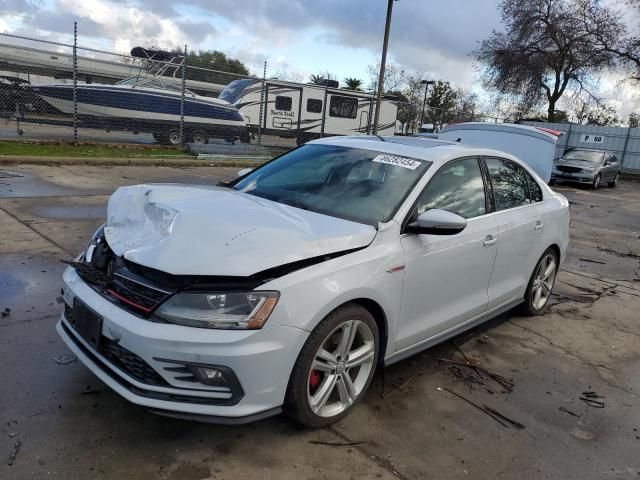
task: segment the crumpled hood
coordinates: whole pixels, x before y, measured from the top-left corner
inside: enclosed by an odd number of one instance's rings
[[[225,188],[158,184],[121,187],[109,198],[105,236],[114,253],[136,263],[172,274],[197,275],[245,276],[288,263],[337,252],[367,246],[376,235],[376,229],[371,226],[303,210]]]

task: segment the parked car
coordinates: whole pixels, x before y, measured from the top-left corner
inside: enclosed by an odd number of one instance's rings
[[[129,400],[163,415],[229,423],[248,422],[284,411],[305,426],[322,427],[340,420],[362,399],[377,366],[395,363],[519,305],[527,315],[541,314],[547,307],[558,268],[564,259],[568,245],[569,201],[549,188],[525,163],[504,152],[439,141],[388,137],[335,137],[309,142],[222,186],[142,185],[119,188],[109,199],[107,224],[96,232],[85,251],[63,272],[65,309],[57,326],[58,333],[80,360],[111,388]]]
[[[615,187],[618,182],[621,168],[620,163],[614,153],[598,150],[576,148],[568,151],[559,159],[554,162],[551,177],[551,181],[559,181],[589,184],[597,190],[604,181],[610,187]]]

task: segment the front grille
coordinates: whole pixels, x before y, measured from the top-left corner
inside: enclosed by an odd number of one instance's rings
[[[102,336],[100,342],[99,352],[106,358],[128,375],[145,384],[160,386],[169,386],[169,384],[150,366],[140,357],[119,345],[109,338]]]
[[[568,166],[567,166],[560,165],[556,166],[557,170],[562,172],[569,173],[578,173],[582,170],[581,169],[580,167]]]
[[[115,272],[105,288],[104,293],[106,297],[119,304],[125,309],[138,314],[148,314],[156,307],[172,294],[172,293],[150,285],[144,280],[137,278],[137,276],[123,267]]]

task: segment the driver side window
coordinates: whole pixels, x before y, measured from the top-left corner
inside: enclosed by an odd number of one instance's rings
[[[448,211],[459,215],[466,219],[477,217],[486,213],[485,189],[478,158],[465,158],[448,163],[439,170],[429,182],[418,201],[417,208],[418,215],[427,210],[436,208]]]

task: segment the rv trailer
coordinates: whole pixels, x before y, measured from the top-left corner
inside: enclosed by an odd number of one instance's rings
[[[365,92],[341,89],[336,82],[326,81],[327,85],[301,84],[271,79],[266,81],[263,88],[262,80],[254,79],[239,79],[228,84],[220,94],[218,98],[226,101],[237,108],[251,133],[257,133],[260,126],[261,133],[297,139],[298,145],[322,136],[371,134],[375,105],[374,95]],[[381,105],[378,131],[378,135],[394,135],[396,126],[397,102],[393,97],[383,97]]]

